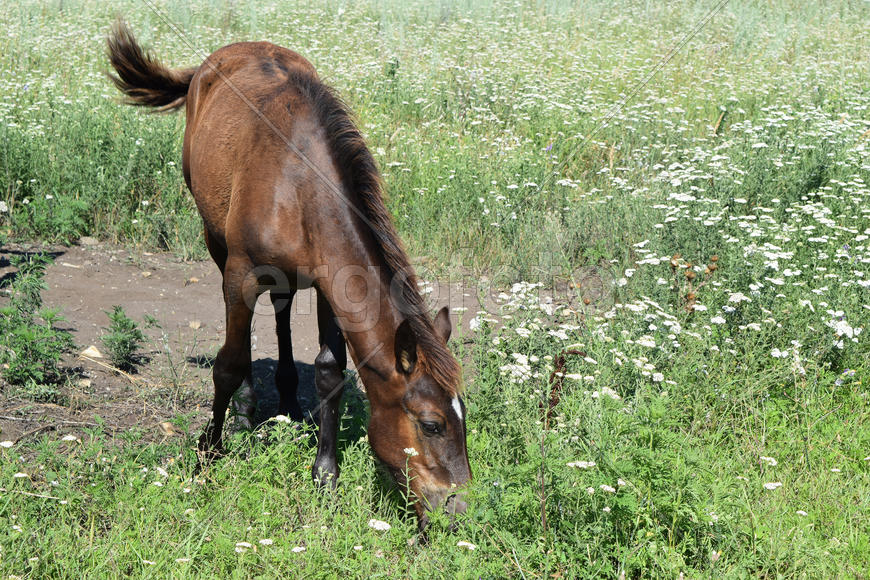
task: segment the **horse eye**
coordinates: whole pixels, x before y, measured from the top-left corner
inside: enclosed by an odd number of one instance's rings
[[[441,426],[437,422],[421,421],[421,427],[427,434],[432,435],[438,434],[441,430]]]

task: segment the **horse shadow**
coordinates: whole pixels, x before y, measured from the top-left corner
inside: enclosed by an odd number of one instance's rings
[[[253,386],[257,402],[256,409],[253,419],[254,425],[260,425],[278,415],[279,396],[274,381],[278,361],[272,358],[258,359],[252,362],[252,370]],[[314,383],[315,373],[314,365],[297,361],[295,363],[299,379],[299,383],[297,391],[297,399],[303,411],[303,417],[309,420],[312,416],[319,420],[318,408],[319,400]]]
[[[347,371],[340,409],[342,419],[339,423],[337,450],[339,461],[343,450],[366,434],[368,410],[368,400],[358,386],[356,371]],[[262,358],[252,362],[252,371],[253,387],[257,402],[253,420],[255,431],[268,428],[273,418],[279,415],[279,395],[274,382],[278,361],[272,358]],[[304,419],[299,426],[311,428],[312,435],[309,439],[311,446],[317,446],[316,429],[320,419],[319,412],[320,400],[315,387],[315,368],[313,364],[295,361],[299,379],[297,398],[302,409]],[[201,355],[188,358],[188,362],[203,368],[211,368],[214,364],[214,356]]]

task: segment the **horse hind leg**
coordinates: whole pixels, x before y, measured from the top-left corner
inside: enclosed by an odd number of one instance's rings
[[[315,360],[315,384],[320,400],[320,420],[317,455],[312,470],[313,480],[324,487],[335,487],[339,472],[336,454],[339,404],[343,392],[344,376],[343,372],[347,362],[345,342],[331,307],[318,291],[317,301],[318,321],[321,349]]]
[[[246,382],[245,391],[254,392],[250,385],[251,369],[250,332],[253,313],[245,299],[248,268],[244,263],[235,264],[229,259],[224,274],[224,297],[226,309],[226,335],[224,344],[217,355],[213,370],[213,379],[215,392],[212,408],[212,417],[199,440],[200,464],[222,454],[222,435],[227,409],[235,392]],[[247,400],[234,402],[234,407],[245,415],[249,423],[253,409],[253,402],[248,396]],[[256,290],[246,292],[256,300]],[[256,280],[250,287],[256,288]]]
[[[253,387],[253,381],[250,371],[243,381],[242,385],[231,399],[233,414],[240,427],[248,429],[252,428],[252,422],[256,404],[256,397]],[[224,277],[228,256],[227,249],[209,232],[208,227],[204,227],[204,238],[206,246],[212,258],[218,267]],[[248,349],[250,352],[250,331],[248,337]]]
[[[296,291],[282,291],[270,290],[270,298],[275,311],[276,331],[278,342],[279,358],[275,376],[275,385],[280,398],[278,410],[279,414],[285,415],[296,421],[303,420],[302,410],[297,399],[297,392],[299,381],[298,373],[293,355],[290,322],[292,310],[291,306]]]
[[[241,429],[249,430],[253,430],[253,423],[257,405],[257,397],[253,385],[253,379],[251,362],[249,357],[247,366],[247,370],[241,384],[231,397],[230,405],[231,411],[231,417],[234,418],[236,426]],[[251,351],[251,342],[249,333],[246,350],[249,354]]]

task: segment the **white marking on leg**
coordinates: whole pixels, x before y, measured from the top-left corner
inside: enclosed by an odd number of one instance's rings
[[[460,401],[459,401],[458,397],[454,397],[452,400],[452,405],[461,422],[463,418]]]

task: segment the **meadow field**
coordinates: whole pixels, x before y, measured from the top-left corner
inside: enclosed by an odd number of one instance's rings
[[[13,419],[33,404],[70,405],[77,345],[66,329],[64,304],[46,303],[40,293],[45,267],[37,249],[76,244],[82,237],[183,263],[206,260],[200,220],[179,169],[185,115],[155,115],[123,105],[106,77],[105,38],[114,18],[121,14],[145,45],[170,66],[198,65],[209,52],[234,41],[267,39],[302,53],[351,106],[385,177],[389,208],[423,279],[459,285],[489,307],[453,310],[466,327],[450,345],[464,364],[472,484],[468,512],[455,532],[437,517],[423,546],[403,496],[386,483],[365,441],[366,401],[361,390],[346,390],[340,437],[341,480],[335,492],[319,492],[310,481],[314,428],[273,418],[258,431],[231,435],[228,456],[193,481],[194,447],[206,414],[166,404],[176,437],[144,437],[145,425],[109,434],[102,420],[10,438],[0,418],[0,575],[4,577],[412,577],[416,578],[869,577],[870,544],[870,2],[774,0],[479,0],[246,1],[238,0],[20,0],[0,7],[0,250],[21,256],[17,276],[4,277],[0,308],[0,410]]]

